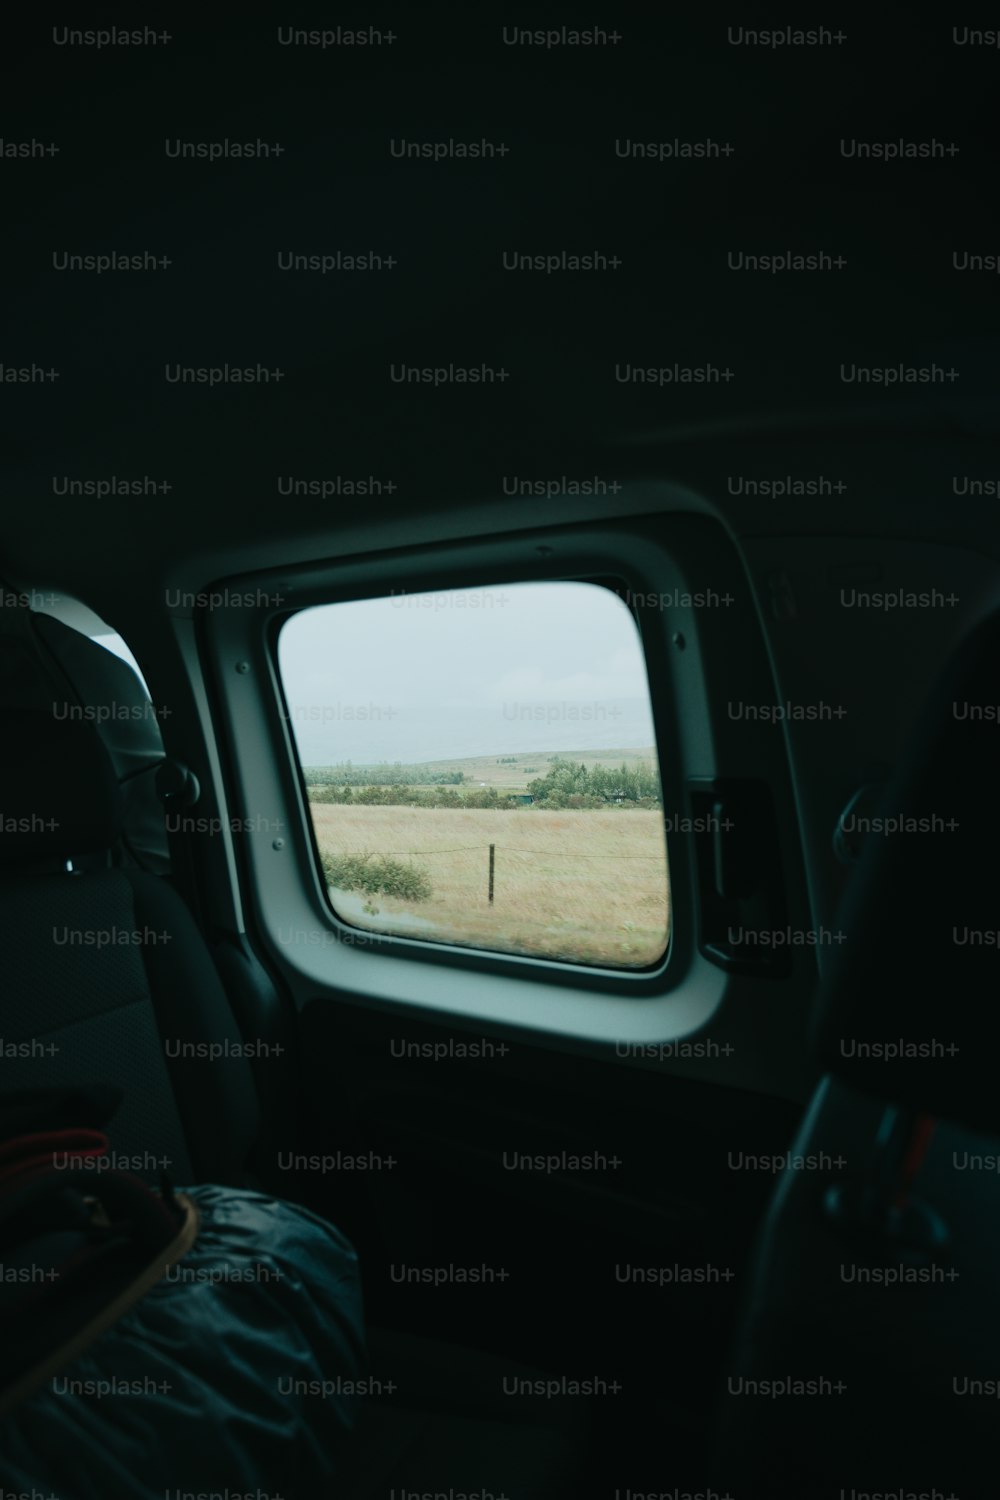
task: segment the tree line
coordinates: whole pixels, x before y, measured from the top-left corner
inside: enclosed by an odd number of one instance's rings
[[[495,788],[467,788],[460,794],[449,786],[413,787],[383,784],[372,784],[356,787],[348,784],[315,787],[310,789],[309,796],[312,803],[366,806],[411,806],[458,809],[481,808],[509,808],[514,805],[508,797],[499,795]]]
[[[328,786],[369,788],[377,786],[438,785],[445,786],[462,784],[467,780],[462,770],[445,771],[435,770],[423,765],[408,765],[398,762],[355,766],[350,760],[329,767],[304,767],[303,775],[307,786]]]
[[[494,787],[463,786],[460,792],[443,783],[410,785],[384,781],[362,783],[351,780],[329,781],[321,786],[306,773],[310,799],[315,803],[368,806],[415,806],[435,808],[509,810],[524,806],[557,809],[601,808],[610,805],[639,808],[655,808],[662,804],[662,789],[657,769],[647,763],[625,764],[616,768],[599,765],[591,766],[554,757],[545,776],[528,781],[526,794],[505,792]],[[530,804],[519,800],[525,795],[533,798]],[[390,768],[413,771],[418,767],[399,767]],[[454,773],[464,781],[464,773]]]
[[[655,806],[662,802],[662,790],[658,769],[644,762],[629,765],[624,762],[616,768],[601,765],[587,766],[557,757],[552,762],[546,776],[528,782],[527,791],[534,799],[534,805],[553,807],[598,807],[611,803],[616,805]]]

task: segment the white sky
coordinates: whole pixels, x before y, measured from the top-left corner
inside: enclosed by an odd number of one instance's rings
[[[644,660],[635,623],[626,605],[608,590],[587,583],[561,582],[507,585],[420,595],[399,593],[389,598],[314,607],[297,614],[283,627],[279,642],[280,668],[302,764],[389,761],[409,762],[544,750],[638,748],[654,744]]]

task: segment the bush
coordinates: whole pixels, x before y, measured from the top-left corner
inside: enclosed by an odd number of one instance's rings
[[[328,883],[336,888],[347,891],[360,890],[370,896],[379,894],[410,901],[426,901],[433,895],[432,887],[426,872],[414,865],[367,851],[359,854],[336,855],[329,853],[322,853],[322,864]]]
[[[388,806],[411,805],[417,801],[417,794],[407,787],[371,784],[356,789],[353,794],[354,805]]]
[[[353,790],[351,786],[324,785],[320,786],[308,786],[308,792],[309,800],[314,803],[325,804],[346,804],[353,801]]]
[[[486,787],[467,792],[462,799],[462,806],[473,809],[493,809],[509,807],[509,801],[501,800],[495,787]]]

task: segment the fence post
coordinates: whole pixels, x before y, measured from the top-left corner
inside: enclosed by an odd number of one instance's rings
[[[491,843],[489,847],[489,904],[493,905],[494,899],[494,879],[495,857],[495,844]]]

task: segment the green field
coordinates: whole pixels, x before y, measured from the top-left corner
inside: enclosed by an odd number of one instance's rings
[[[665,949],[670,924],[662,812],[639,809],[553,810],[526,808],[515,811],[317,804],[311,806],[320,851],[341,854],[367,852],[393,857],[426,872],[434,894],[426,901],[414,901],[331,888],[333,907],[346,922],[369,930],[542,957],[630,968],[656,963]],[[514,791],[534,774],[523,767],[546,768],[546,755],[519,756],[513,765],[497,765],[497,756],[439,764],[466,769],[471,779]],[[649,760],[651,752],[592,752],[593,761],[620,766],[623,757]],[[494,905],[488,903],[489,843],[496,845]],[[589,752],[569,752],[567,758],[586,761]]]

